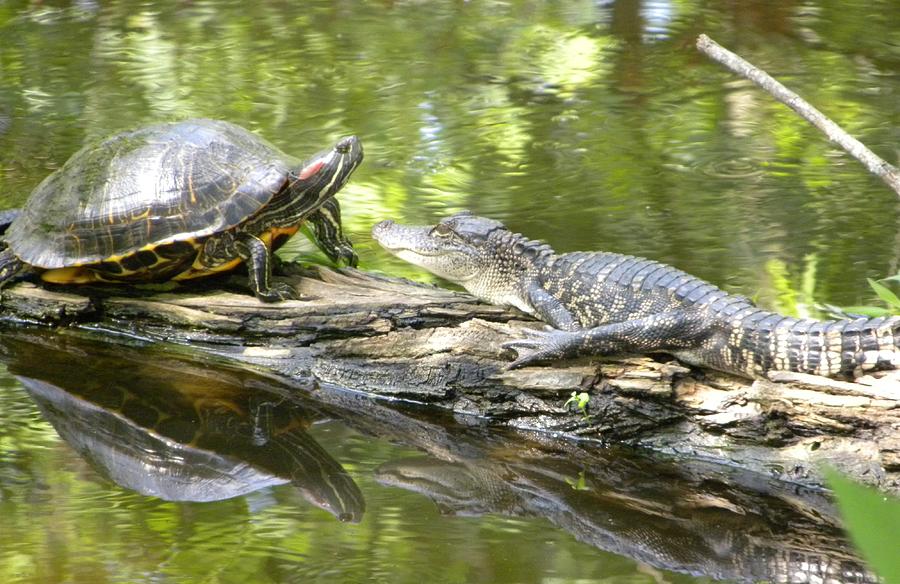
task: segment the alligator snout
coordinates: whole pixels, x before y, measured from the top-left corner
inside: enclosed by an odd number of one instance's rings
[[[380,222],[373,226],[372,231],[372,235],[375,239],[381,243],[383,239],[390,230],[395,226],[395,222],[392,220],[385,220]]]
[[[430,249],[435,246],[428,235],[431,230],[430,226],[412,226],[399,224],[392,220],[385,220],[373,226],[372,231],[373,238],[385,249],[395,254],[401,249],[424,250]]]

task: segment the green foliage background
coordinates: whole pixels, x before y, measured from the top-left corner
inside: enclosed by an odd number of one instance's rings
[[[493,216],[564,251],[601,248],[660,259],[777,308],[779,303],[769,266],[780,265],[782,280],[798,291],[813,264],[816,280],[808,290],[817,300],[839,305],[868,304],[874,298],[864,279],[897,273],[897,197],[785,107],[704,58],[692,48],[697,33],[706,32],[784,81],[889,160],[894,155],[900,124],[898,81],[900,29],[891,23],[893,2],[742,3],[738,8],[711,2],[551,2],[389,3],[347,2],[261,3],[250,12],[242,2],[185,2],[79,4],[9,1],[0,6],[0,202],[19,205],[34,186],[87,140],[153,121],[198,116],[225,118],[252,128],[293,154],[309,153],[350,131],[362,136],[369,158],[342,196],[348,225],[369,267],[429,278],[377,252],[368,237],[369,226],[386,217],[423,223],[464,207]],[[794,311],[808,310],[808,297]]]
[[[900,540],[900,501],[857,483],[831,469],[827,474],[828,482],[834,491],[849,534],[874,571],[887,583],[900,582],[900,557],[897,553],[897,545]]]
[[[702,31],[785,82],[885,158],[893,161],[900,138],[900,39],[896,1],[828,0],[772,2],[534,0],[450,2],[247,2],[225,1],[88,2],[0,0],[0,207],[21,205],[33,187],[87,141],[146,123],[195,116],[221,118],[245,125],[296,156],[313,152],[350,132],[362,137],[367,161],[341,195],[346,225],[361,251],[362,267],[426,280],[431,277],[378,251],[367,233],[372,224],[384,218],[426,223],[464,207],[505,221],[514,229],[551,242],[559,251],[603,249],[659,259],[793,315],[816,315],[814,304],[863,305],[878,302],[865,280],[900,272],[898,197],[789,110],[699,55],[692,44]],[[23,397],[15,381],[4,377],[0,406],[0,582],[206,581],[433,581],[437,565],[443,582],[652,581],[630,561],[589,548],[539,525],[493,518],[447,525],[428,502],[410,493],[380,493],[364,476],[395,447],[359,438],[329,441],[372,498],[368,519],[358,526],[344,526],[297,503],[246,498],[211,506],[170,504],[111,489],[66,447]]]

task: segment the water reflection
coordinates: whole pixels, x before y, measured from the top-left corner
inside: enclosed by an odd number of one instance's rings
[[[815,495],[778,487],[755,493],[712,481],[694,481],[690,472],[646,461],[641,465],[617,452],[584,453],[580,460],[565,459],[544,450],[531,449],[526,456],[508,451],[487,451],[484,457],[447,460],[431,457],[416,457],[383,463],[376,473],[380,483],[421,493],[433,500],[444,514],[470,516],[491,513],[517,517],[541,517],[592,546],[637,560],[650,566],[678,572],[739,581],[810,582],[878,582],[873,574],[867,573],[832,520],[820,514]]]
[[[238,373],[212,369],[176,356],[126,350],[93,343],[50,345],[45,337],[23,333],[3,338],[4,348],[14,357],[8,366],[58,433],[102,475],[126,489],[165,500],[205,502],[231,499],[270,486],[290,484],[310,503],[331,513],[341,521],[360,522],[366,505],[361,492],[347,472],[305,431],[310,423],[309,413],[298,403],[246,385]]]
[[[561,442],[549,436],[501,431],[471,419],[441,422],[412,411],[405,412],[359,396],[337,394],[331,397],[340,407],[366,412],[366,416],[349,418],[344,421],[359,431],[413,447],[428,455],[393,459],[374,470],[378,483],[415,492],[430,498],[444,515],[486,517],[494,515],[545,520],[590,546],[636,560],[645,565],[674,572],[744,582],[877,582],[875,575],[869,573],[842,532],[837,513],[824,493],[755,474],[688,459],[672,461],[622,448],[604,448],[588,443]]]
[[[198,533],[213,565],[235,552],[278,569],[277,581],[308,581],[309,571],[330,564],[340,548],[342,568],[358,575],[372,569],[388,574],[400,564],[404,573],[430,574],[443,546],[450,542],[467,565],[476,562],[493,583],[538,581],[527,573],[553,574],[560,557],[572,555],[597,565],[597,576],[607,576],[612,561],[633,561],[650,569],[745,582],[875,582],[845,540],[833,508],[821,492],[689,459],[672,461],[626,449],[560,441],[552,437],[498,430],[482,420],[456,418],[328,387],[309,392],[195,355],[189,358],[171,349],[104,343],[84,333],[4,330],[0,346],[9,367],[59,435],[103,474],[124,487],[159,498],[180,501],[212,501],[242,495],[253,512],[254,521],[217,510],[215,503],[175,512],[186,533]],[[100,514],[114,495],[94,492],[89,499],[59,487],[78,478],[63,474],[46,474],[49,487],[18,478],[0,463],[0,505],[8,495],[13,518],[43,504]],[[264,487],[290,484],[292,493],[346,521],[361,522],[356,531],[331,532],[320,522],[297,538],[296,502]],[[306,431],[311,422],[325,419],[339,424],[344,439],[330,438],[329,449],[354,467],[357,479],[367,485],[368,511],[355,481]],[[170,553],[154,532],[140,529],[146,508],[142,502],[120,510],[120,525],[128,526],[131,546],[153,542],[160,558]],[[431,519],[426,506],[398,494],[396,487],[434,500],[446,520]],[[517,570],[502,572],[503,550],[516,549]],[[322,544],[309,569],[303,560],[312,541]],[[97,549],[113,544],[95,533]],[[275,496],[281,501],[277,510],[264,512]],[[477,517],[466,526],[450,516]],[[586,571],[585,565],[570,566],[573,575]],[[497,545],[497,555],[483,552]]]

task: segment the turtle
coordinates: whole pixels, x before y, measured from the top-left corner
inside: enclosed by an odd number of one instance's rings
[[[244,262],[249,274],[249,287],[257,298],[266,302],[300,298],[294,288],[282,283],[270,283],[274,252],[307,222],[318,245],[332,260],[356,265],[357,257],[341,230],[339,205],[333,197],[363,160],[363,151],[359,139],[351,135],[303,162],[284,153],[259,136],[233,123],[206,118],[159,124],[119,133],[83,148],[37,186],[22,209],[2,213],[0,265],[0,287],[21,273],[36,272],[44,282],[60,284],[155,282],[192,279],[230,270]]]

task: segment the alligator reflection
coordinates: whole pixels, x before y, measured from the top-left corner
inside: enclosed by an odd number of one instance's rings
[[[598,453],[574,445],[575,452],[563,453],[553,448],[534,447],[515,450],[501,447],[484,449],[480,458],[453,456],[454,461],[433,457],[417,457],[389,462],[379,467],[376,477],[380,483],[418,492],[432,499],[443,513],[457,515],[501,514],[511,516],[543,517],[587,544],[631,558],[658,568],[735,581],[812,582],[878,582],[853,553],[820,495],[757,480],[756,491],[736,486],[741,477],[719,475],[712,469],[683,467],[636,460],[625,452],[605,451]]]
[[[296,402],[253,386],[257,376],[210,367],[169,354],[98,343],[63,336],[33,335],[3,335],[11,372],[15,374],[60,436],[104,475],[122,487],[170,501],[213,501],[236,497],[268,486],[290,484],[309,502],[328,511],[341,521],[359,522],[365,509],[362,493],[346,471],[304,430],[310,424],[305,410]]]

